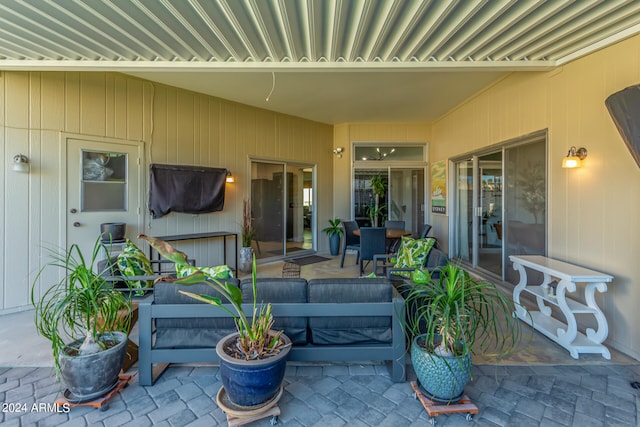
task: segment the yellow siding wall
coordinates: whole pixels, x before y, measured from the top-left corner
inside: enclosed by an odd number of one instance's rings
[[[153,221],[145,214],[145,232],[156,235],[218,230],[240,231],[242,203],[250,187],[248,180],[249,156],[300,161],[317,165],[318,225],[326,222],[332,213],[332,126],[287,116],[114,73],[38,72],[1,72],[0,77],[0,146],[5,147],[1,152],[0,175],[4,184],[0,188],[0,281],[0,311],[13,311],[28,307],[30,285],[41,265],[49,259],[44,247],[59,247],[64,244],[66,208],[61,200],[65,192],[65,182],[60,176],[65,159],[61,158],[61,132],[138,141],[145,143],[145,172],[150,162],[224,167],[232,170],[237,184],[228,185],[224,211],[200,215],[172,214]],[[218,245],[192,245],[182,248],[201,262],[217,258],[219,249],[207,249]],[[26,154],[31,160],[31,173],[25,174],[11,172],[12,156],[18,153]],[[319,251],[328,251],[327,239],[319,239]],[[50,283],[51,277],[45,277],[42,283]],[[145,183],[145,199],[149,191]]]
[[[615,276],[615,280],[600,300],[609,322],[609,345],[640,359],[640,312],[637,308],[640,301],[640,246],[637,241],[640,234],[640,171],[626,148],[607,111],[604,102],[609,95],[631,85],[640,83],[640,35],[573,62],[551,72],[512,74],[457,108],[433,124],[432,162],[444,159],[546,128],[549,132],[549,187],[548,238],[549,256],[586,266]],[[588,148],[588,155],[582,169],[566,170],[561,168],[561,161],[571,145]],[[446,224],[437,226],[433,233],[438,236],[447,236]]]

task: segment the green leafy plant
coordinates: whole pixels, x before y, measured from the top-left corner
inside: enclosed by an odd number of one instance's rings
[[[386,207],[385,203],[380,204],[380,199],[384,198],[386,190],[386,184],[380,175],[376,175],[371,178],[370,182],[374,195],[374,206],[368,206],[368,214],[371,220],[372,226],[377,227],[379,218],[383,213],[383,212]]]
[[[271,330],[274,323],[271,304],[261,304],[258,308],[257,299],[256,274],[257,270],[255,255],[253,259],[252,278],[253,304],[251,316],[247,315],[243,309],[241,289],[227,282],[222,282],[200,270],[182,278],[162,277],[156,280],[170,282],[183,285],[191,285],[204,283],[220,293],[231,306],[225,305],[221,298],[179,290],[183,294],[202,302],[216,306],[224,310],[234,318],[239,337],[234,356],[241,359],[249,360],[265,358],[280,351],[283,346],[283,342],[280,338],[283,332]],[[187,255],[173,247],[165,241],[141,234],[137,237],[145,240],[164,257],[172,261],[178,266],[188,267]]]
[[[84,355],[96,353],[116,344],[109,331],[128,331],[131,305],[130,301],[123,293],[113,289],[94,268],[100,253],[108,253],[98,237],[90,258],[85,258],[77,244],[72,244],[68,251],[60,250],[50,250],[52,261],[44,265],[37,274],[31,289],[31,301],[35,309],[35,325],[39,334],[51,341],[56,373],[60,373],[59,355],[63,352],[68,355]],[[37,286],[44,271],[50,269],[62,270],[63,277],[47,289],[41,297],[37,298]],[[71,347],[68,343],[80,340],[84,340],[79,347]]]
[[[426,333],[425,345],[428,350],[440,355],[453,355],[457,356],[473,353],[476,342],[482,350],[493,348],[500,353],[506,353],[516,344],[521,335],[520,322],[512,317],[513,303],[503,295],[496,285],[471,277],[468,272],[456,264],[449,263],[434,272],[428,280],[416,282],[406,286],[407,293],[406,302],[409,314],[407,321],[407,331],[411,336]]]
[[[341,237],[342,236],[344,231],[342,227],[341,226],[341,220],[336,218],[337,219],[329,219],[328,221],[330,225],[322,230],[325,233],[330,237],[333,235],[337,235]]]
[[[253,226],[253,221],[251,213],[251,204],[250,200],[246,199],[243,202],[243,221],[241,229],[241,239],[243,247],[251,247],[252,242],[255,238],[255,229]]]

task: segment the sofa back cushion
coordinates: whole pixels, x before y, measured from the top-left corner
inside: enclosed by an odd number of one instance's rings
[[[256,282],[257,298],[257,303],[306,303],[308,299],[307,294],[307,283],[305,279],[297,278],[258,278]],[[305,317],[275,317],[273,330],[283,330],[285,334],[289,337],[293,345],[303,345],[307,343],[307,327],[308,319]],[[244,279],[241,283],[241,287],[244,303],[253,303],[252,279]]]
[[[358,316],[344,317],[309,317],[310,340],[313,344],[326,345],[338,345],[356,343],[392,343],[391,317],[362,317]],[[337,278],[333,279],[313,279],[308,282],[309,303],[353,303],[376,302],[390,302],[392,298],[392,286],[389,280],[385,278]]]
[[[214,347],[221,338],[236,331],[234,320],[230,317],[222,318],[176,318],[156,319],[156,348],[196,348]],[[208,285],[200,284],[186,286],[163,282],[154,284],[154,304],[204,304],[177,291],[182,290],[198,294],[204,294],[220,298],[226,303],[224,297]],[[235,279],[223,280],[239,287],[239,281]],[[223,309],[213,308],[219,310]]]

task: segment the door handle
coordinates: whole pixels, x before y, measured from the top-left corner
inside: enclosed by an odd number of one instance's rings
[[[74,222],[73,225],[75,227],[80,227],[81,225],[81,223],[79,222]]]

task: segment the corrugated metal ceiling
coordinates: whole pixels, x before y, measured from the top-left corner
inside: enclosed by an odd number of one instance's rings
[[[9,68],[29,66],[51,67],[80,62],[84,65],[131,67],[210,68],[243,65],[271,68],[332,65],[336,66],[437,67],[497,67],[537,69],[558,65],[640,31],[640,2],[615,0],[547,1],[521,0],[449,1],[375,0],[127,0],[116,1],[82,0],[5,0],[0,3],[0,67]]]
[[[154,81],[324,123],[367,121],[433,121],[508,72],[549,70],[640,32],[640,1],[636,0],[450,0],[0,0],[0,70],[52,70],[117,71]]]

